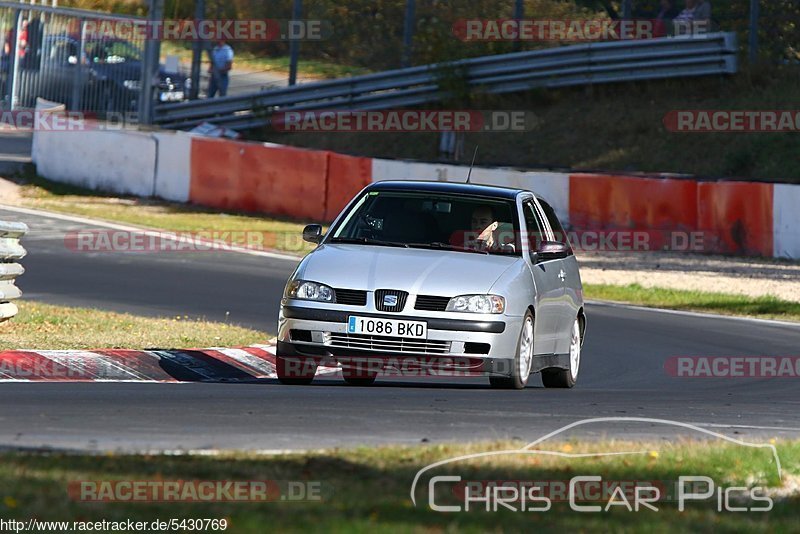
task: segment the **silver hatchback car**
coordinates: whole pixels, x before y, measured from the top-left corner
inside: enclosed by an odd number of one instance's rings
[[[321,225],[307,225],[302,237],[319,245],[301,261],[287,283],[281,303],[278,327],[277,374],[283,384],[310,384],[319,365],[340,366],[345,380],[351,384],[370,385],[381,371],[392,370],[405,374],[488,376],[492,387],[524,389],[532,373],[541,372],[545,387],[571,388],[577,381],[586,324],[582,286],[577,261],[552,207],[527,190],[442,182],[398,181],[371,183],[350,202],[323,237]]]

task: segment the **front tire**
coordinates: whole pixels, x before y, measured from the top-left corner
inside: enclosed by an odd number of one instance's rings
[[[377,377],[378,373],[376,370],[365,368],[365,364],[357,361],[354,365],[348,366],[343,366],[342,371],[343,378],[348,385],[355,386],[369,386],[373,384]]]
[[[288,359],[280,356],[276,356],[276,372],[279,382],[285,385],[307,385],[311,383],[315,376],[317,367],[316,363],[310,360],[296,359],[297,358]]]
[[[569,359],[569,369],[547,369],[542,371],[542,379],[543,383],[546,388],[571,388],[575,386],[577,379],[580,366],[581,354],[581,338],[580,321],[576,318],[572,328]]]
[[[493,388],[502,389],[525,389],[529,378],[532,365],[534,341],[534,324],[532,315],[529,310],[525,315],[518,342],[511,375],[507,377],[501,377],[493,376],[489,377],[490,384]]]

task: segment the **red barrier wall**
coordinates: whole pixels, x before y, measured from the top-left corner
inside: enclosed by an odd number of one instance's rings
[[[648,233],[650,249],[659,249],[670,245],[672,232],[689,232],[697,228],[696,200],[697,196],[697,182],[689,180],[659,179],[587,174],[570,175],[570,196],[569,200],[570,222],[575,229],[583,231],[616,230],[628,230]]]
[[[698,187],[698,228],[705,233],[707,245],[717,252],[728,254],[761,255],[771,257],[773,253],[773,185],[762,183],[734,182],[701,182]]]
[[[190,201],[202,205],[226,209],[267,213],[314,220],[323,220],[325,215],[327,192],[328,152],[269,146],[258,143],[236,142],[228,140],[197,138],[192,140]]]
[[[578,231],[631,230],[649,232],[651,250],[670,246],[670,234],[677,232],[700,232],[697,251],[713,253],[773,256],[773,184],[741,182],[699,182],[692,180],[658,179],[588,174],[570,175],[570,223]]]
[[[342,155],[334,153],[329,153],[326,209],[325,220],[329,222],[333,220],[346,205],[359,191],[372,182],[372,159]]]

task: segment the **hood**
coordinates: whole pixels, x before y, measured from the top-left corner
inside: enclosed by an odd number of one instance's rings
[[[102,76],[112,78],[121,82],[123,80],[141,80],[141,63],[138,61],[128,61],[114,64],[98,63],[91,65],[91,69]],[[168,72],[164,65],[160,65],[158,73],[159,81],[163,82],[167,77],[171,79],[173,84],[182,86],[184,81],[187,76],[181,72]]]
[[[407,291],[413,294],[433,295],[450,297],[462,294],[486,294],[495,282],[509,267],[522,260],[518,257],[447,251],[344,244],[325,244],[306,257],[298,268],[297,278],[326,284],[335,288],[360,289],[371,291],[378,289],[394,289]]]

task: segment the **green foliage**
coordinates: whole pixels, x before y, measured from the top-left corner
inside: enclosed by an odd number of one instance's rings
[[[305,42],[301,45],[303,58],[331,61],[376,70],[398,68],[401,61],[406,0],[304,0],[303,18],[324,20],[333,28],[333,37],[320,42]],[[544,44],[532,42],[519,43],[516,48],[509,42],[464,43],[453,35],[453,24],[460,19],[491,19],[512,18],[514,11],[515,0],[417,0],[415,36],[412,62],[417,65],[468,57],[536,48]],[[771,0],[761,2],[759,33],[762,57],[773,60],[790,58],[796,60],[800,41],[800,3],[795,0]],[[619,16],[621,0],[525,0],[525,17],[540,19],[568,19]],[[258,19],[263,18],[283,20],[291,18],[292,0],[207,0],[207,17],[214,18]],[[716,29],[738,32],[741,50],[748,50],[750,0],[712,1],[712,16]],[[147,2],[140,0],[62,0],[59,5],[112,12],[146,15]],[[256,43],[236,43],[237,48],[269,56],[285,56],[288,51],[288,42]],[[165,18],[194,18],[194,0],[165,0]],[[659,0],[634,0],[634,17],[652,17],[658,12]],[[678,9],[684,8],[684,0],[674,0]]]

